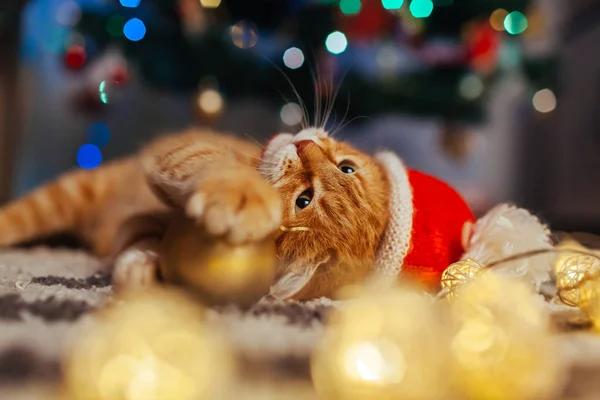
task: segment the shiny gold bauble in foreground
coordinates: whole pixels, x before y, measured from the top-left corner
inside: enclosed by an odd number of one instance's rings
[[[182,400],[213,399],[227,399],[225,392],[233,377],[233,357],[228,347],[217,332],[204,323],[204,312],[198,304],[178,293],[157,288],[128,295],[122,301],[103,310],[80,335],[66,362],[63,392],[65,400],[156,400],[173,399]]]
[[[482,271],[482,266],[478,263],[471,259],[465,259],[452,264],[443,272],[441,279],[441,286],[446,298],[454,298],[456,290],[459,286],[473,279],[475,275]]]
[[[571,255],[570,257],[563,260],[563,264],[558,269],[556,280],[557,293],[561,301],[569,306],[578,307],[585,309],[593,296],[592,281],[600,276],[600,259],[594,256],[589,255]]]
[[[459,295],[449,304],[455,327],[450,346],[453,362],[452,367],[448,370],[453,379],[453,385],[460,398],[478,400],[498,400],[513,399],[518,400],[543,399],[554,393],[561,384],[562,371],[560,358],[557,354],[557,343],[550,331],[549,317],[542,306],[543,300],[536,298],[531,288],[523,283],[486,270],[480,274],[477,279],[463,285]]]
[[[447,392],[447,332],[441,322],[437,307],[432,298],[416,291],[395,288],[391,289],[365,292],[357,298],[350,300],[340,309],[333,314],[324,337],[312,358],[312,376],[319,398],[344,400],[431,399],[444,399]]]
[[[244,305],[250,305],[268,293],[275,275],[277,258],[274,240],[270,238],[260,242],[236,246],[229,244],[222,239],[215,238],[209,235],[194,221],[179,215],[173,221],[164,239],[160,254],[160,272],[163,279],[168,282],[179,284],[191,289],[202,297],[205,302],[212,304],[234,303]]]

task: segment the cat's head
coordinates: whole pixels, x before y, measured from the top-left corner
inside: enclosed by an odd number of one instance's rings
[[[309,230],[279,232],[276,238],[278,254],[281,260],[281,267],[272,291],[276,297],[301,299],[332,295],[343,286],[363,279],[372,269],[378,246],[389,216],[389,183],[384,169],[375,159],[345,143],[330,138],[324,130],[310,127],[295,135],[281,134],[274,137],[265,148],[260,167],[261,175],[280,192],[283,202],[283,225],[288,228],[303,227]]]

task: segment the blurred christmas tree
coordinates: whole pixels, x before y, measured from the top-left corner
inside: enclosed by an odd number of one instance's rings
[[[555,88],[552,64],[548,59],[526,59],[520,51],[522,40],[542,29],[543,21],[528,0],[189,0],[116,0],[108,5],[85,8],[76,30],[82,40],[72,42],[65,55],[66,65],[73,69],[85,69],[87,64],[116,50],[128,61],[109,63],[95,75],[96,82],[88,100],[107,104],[112,86],[126,83],[128,71],[135,70],[149,84],[162,89],[194,92],[201,112],[205,118],[218,114],[226,99],[242,96],[262,97],[283,107],[286,103],[281,97],[294,98],[288,79],[293,82],[301,99],[311,100],[315,97],[314,80],[315,70],[321,79],[316,101],[307,101],[307,113],[312,116],[323,109],[334,90],[329,77],[341,84],[337,100],[332,107],[338,121],[343,114],[347,120],[364,115],[371,117],[384,112],[406,113],[439,117],[449,124],[479,121],[483,116],[483,101],[488,90],[496,79],[508,69],[520,68],[536,89]],[[297,123],[297,104],[282,110],[282,118],[290,125]]]

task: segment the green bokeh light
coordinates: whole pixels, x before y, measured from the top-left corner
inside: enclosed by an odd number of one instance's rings
[[[413,0],[411,3],[409,8],[412,15],[416,18],[425,18],[430,16],[433,10],[433,2],[430,0]]]
[[[522,33],[526,30],[528,26],[528,22],[526,17],[522,13],[517,11],[513,11],[507,15],[504,21],[504,26],[506,30],[509,34],[517,35]]]
[[[114,37],[118,37],[122,36],[123,32],[123,28],[125,23],[125,18],[120,15],[113,15],[108,19],[106,27],[107,31],[110,35]]]
[[[99,86],[99,96],[102,103],[107,104],[108,102],[108,97],[105,91],[106,89],[106,81],[102,81]]]
[[[382,4],[385,9],[390,10],[394,10],[399,9],[403,6],[404,0],[382,0]]]
[[[340,9],[343,14],[348,15],[353,15],[359,13],[359,12],[361,8],[361,1],[359,0],[341,0],[340,3]]]

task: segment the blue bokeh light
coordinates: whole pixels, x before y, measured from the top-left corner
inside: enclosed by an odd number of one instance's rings
[[[108,127],[104,124],[100,122],[96,122],[91,124],[87,131],[88,139],[89,143],[99,147],[105,146],[109,142],[110,138],[110,132]]]
[[[78,152],[77,157],[78,164],[81,168],[86,169],[93,169],[98,167],[102,162],[102,154],[99,148],[92,144],[86,144],[81,146]]]
[[[123,32],[127,39],[134,41],[138,41],[145,37],[146,32],[146,28],[144,24],[140,19],[136,18],[132,18],[126,22],[123,28]]]
[[[133,8],[137,7],[140,3],[141,0],[120,0],[121,5],[124,7]]]

